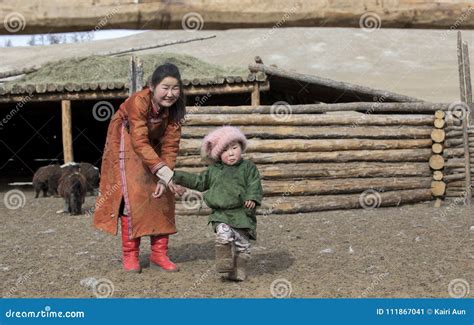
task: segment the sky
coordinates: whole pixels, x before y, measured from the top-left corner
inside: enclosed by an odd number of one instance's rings
[[[127,36],[139,33],[146,32],[146,30],[102,30],[98,31],[93,31],[94,36],[93,40],[99,40],[110,39]],[[0,47],[4,47],[7,40],[10,39],[13,47],[22,46],[29,46],[27,42],[31,37],[31,35],[0,35]],[[73,33],[63,33],[66,35],[70,35]]]

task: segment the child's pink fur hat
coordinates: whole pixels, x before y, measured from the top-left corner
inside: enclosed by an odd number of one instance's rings
[[[201,155],[204,160],[209,160],[216,161],[220,160],[221,155],[229,144],[236,141],[240,143],[242,148],[243,153],[247,147],[247,140],[245,136],[238,128],[230,126],[224,126],[219,128],[218,128],[207,135],[203,140],[201,151]]]

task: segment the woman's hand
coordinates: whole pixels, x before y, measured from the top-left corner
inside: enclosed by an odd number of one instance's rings
[[[250,200],[246,200],[248,201],[245,201],[244,206],[249,209],[254,209],[256,205],[254,201]]]
[[[164,193],[166,189],[166,185],[160,181],[158,181],[154,192],[152,195],[153,198],[157,198],[161,197],[163,193]]]
[[[181,196],[186,192],[186,188],[180,185],[176,184],[172,181],[171,181],[168,186],[172,193],[177,194],[180,196]]]

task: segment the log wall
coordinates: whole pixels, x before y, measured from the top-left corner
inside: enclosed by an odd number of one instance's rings
[[[392,206],[429,200],[445,195],[444,171],[446,161],[445,156],[445,125],[455,122],[444,120],[444,113],[439,106],[414,103],[412,112],[408,102],[398,105],[386,104],[390,111],[384,110],[384,104],[376,103],[380,110],[361,112],[357,110],[357,103],[352,103],[353,111],[344,106],[332,105],[298,105],[294,110],[288,105],[278,112],[264,107],[242,107],[243,113],[239,114],[239,107],[200,107],[191,111],[184,124],[176,169],[197,173],[205,169],[199,155],[200,145],[203,137],[214,128],[223,125],[238,126],[248,137],[249,145],[244,157],[256,163],[261,173],[264,192],[264,203],[258,210],[258,214],[280,214],[351,208],[373,208],[381,206]],[[208,214],[210,210],[199,206],[199,194],[190,192],[177,205],[177,214]],[[448,151],[449,155],[458,153]]]

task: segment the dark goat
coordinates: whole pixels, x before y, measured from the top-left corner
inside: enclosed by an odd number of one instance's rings
[[[85,201],[86,192],[87,188],[87,182],[86,178],[83,174],[79,172],[79,167],[69,166],[63,172],[63,174],[60,179],[58,189],[60,196],[64,198],[65,204],[64,211],[69,213],[72,215],[78,215],[82,213],[82,205]]]

